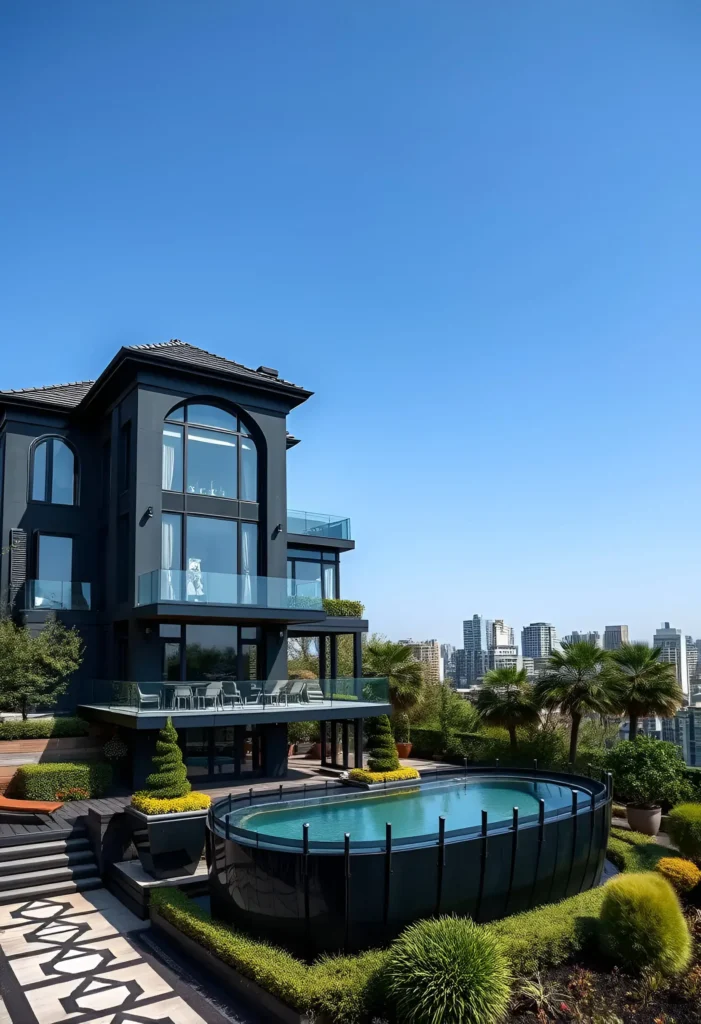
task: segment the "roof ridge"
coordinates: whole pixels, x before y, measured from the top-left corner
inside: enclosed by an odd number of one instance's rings
[[[261,371],[233,359],[209,351],[200,346],[185,342],[179,339],[173,339],[167,342],[153,343],[127,346],[131,350],[149,350],[168,347],[187,347],[195,351],[203,353],[215,359],[219,359],[232,366],[237,367],[250,373],[259,376]],[[287,384],[295,388],[302,390],[300,385],[296,385],[289,381],[283,378],[276,378],[280,383]]]
[[[172,339],[166,342],[148,343],[126,346],[130,349],[146,350],[164,347],[171,347],[180,346],[195,347],[189,345],[189,344],[178,339]]]

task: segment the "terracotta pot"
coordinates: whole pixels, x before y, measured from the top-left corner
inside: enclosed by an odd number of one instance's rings
[[[661,823],[662,811],[661,807],[647,808],[637,807],[629,803],[626,808],[627,812],[627,820],[630,827],[633,830],[649,836],[656,836],[659,831]]]
[[[400,758],[407,758],[410,756],[412,748],[412,742],[398,742],[394,745],[396,746],[397,753]]]

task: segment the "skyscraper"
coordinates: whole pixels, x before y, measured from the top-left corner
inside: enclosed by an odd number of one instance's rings
[[[681,629],[671,628],[669,622],[664,622],[661,627],[657,629],[653,638],[653,647],[661,647],[660,661],[671,663],[676,666],[677,680],[685,696],[689,695],[689,680],[687,663],[686,638]]]
[[[440,650],[443,663],[443,679],[455,680],[455,648],[451,643],[441,644]]]
[[[433,639],[417,642],[410,639],[400,641],[401,644],[411,647],[414,660],[424,665],[424,676],[426,681],[438,683],[440,680],[440,646],[437,639]]]
[[[518,649],[514,642],[514,630],[501,619],[488,620],[487,639],[487,666],[489,670],[517,667],[518,661]]]
[[[463,620],[463,633],[467,682],[474,682],[484,675],[487,661],[486,656],[487,648],[486,623],[480,614],[474,614],[471,619]]]
[[[557,640],[555,627],[551,624],[543,622],[536,622],[522,628],[522,653],[523,657],[536,658],[549,657]]]
[[[455,686],[461,688],[466,687],[468,681],[467,676],[466,657],[464,649],[459,649],[455,651],[455,674],[454,676]]]
[[[699,653],[696,644],[691,636],[689,635],[685,636],[686,646],[687,677],[689,684],[695,679],[697,672],[698,659]]]
[[[603,645],[605,650],[615,650],[620,648],[624,643],[628,644],[629,640],[628,625],[607,625],[605,628]]]
[[[592,631],[584,632],[575,630],[571,633],[563,637],[563,641],[568,643],[585,642],[591,643],[598,647],[601,647],[601,634],[597,631]]]

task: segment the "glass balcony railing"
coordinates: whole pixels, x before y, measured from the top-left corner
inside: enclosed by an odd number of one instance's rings
[[[314,513],[292,510],[287,511],[287,529],[289,533],[346,540],[351,539],[350,519],[319,513]]]
[[[25,610],[91,610],[91,584],[86,582],[37,580],[29,580],[25,586]]]
[[[287,708],[307,711],[350,702],[388,704],[389,687],[387,678],[340,678],[336,679],[288,680],[227,680],[217,679],[147,682],[111,681],[94,680],[83,684],[81,690],[81,703],[101,707],[140,711],[196,712],[200,711],[229,712],[236,711],[245,712]]]
[[[138,575],[137,604],[141,606],[164,602],[193,603],[257,607],[270,609],[313,610],[322,611],[321,581],[296,581],[285,578],[252,576],[248,574],[239,575],[191,570],[161,569]]]

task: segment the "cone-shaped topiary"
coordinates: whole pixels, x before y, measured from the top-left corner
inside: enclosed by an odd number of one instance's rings
[[[621,874],[606,884],[599,922],[599,938],[602,950],[618,965],[628,970],[639,971],[651,970],[670,976],[680,973],[688,964],[692,951],[691,936],[676,894],[668,881],[656,872]]]
[[[386,972],[388,993],[397,1010],[397,1019],[412,1024],[491,1024],[503,1019],[509,1006],[511,974],[508,960],[498,939],[468,918],[445,917],[437,919],[420,921],[408,927],[390,948]]]
[[[368,765],[371,772],[385,772],[398,770],[400,766],[389,720],[386,714],[368,719],[366,725],[368,757]]]
[[[182,754],[177,742],[177,733],[169,717],[165,727],[160,730],[156,746],[156,753],[152,759],[156,770],[146,778],[146,788],[144,792],[153,797],[167,799],[171,799],[184,796],[190,792],[191,785],[187,778],[186,768],[182,759]]]

